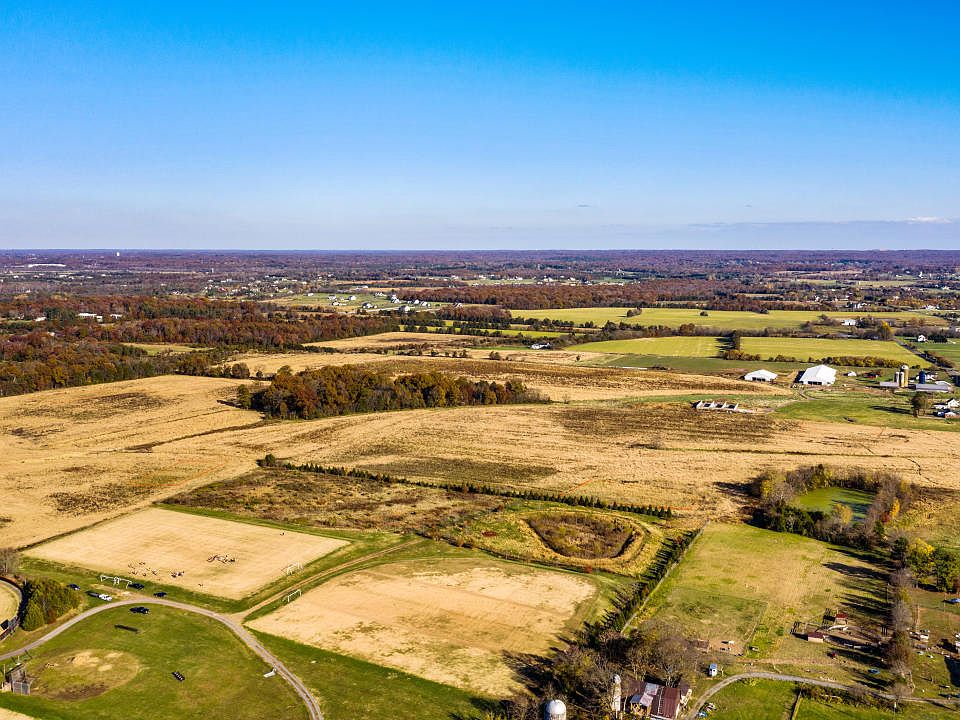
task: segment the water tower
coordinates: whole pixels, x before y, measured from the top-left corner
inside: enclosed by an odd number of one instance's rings
[[[546,704],[544,716],[545,720],[567,720],[566,706],[560,699],[553,699]]]

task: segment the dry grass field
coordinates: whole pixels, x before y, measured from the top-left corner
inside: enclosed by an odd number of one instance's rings
[[[434,559],[383,565],[341,576],[316,588],[281,609],[249,623],[254,629],[396,668],[432,680],[498,697],[518,687],[502,654],[506,653],[544,653],[561,633],[581,622],[597,595],[597,588],[587,577],[488,560],[466,559]]]
[[[1,511],[4,542],[21,545],[67,531],[164,497],[176,491],[235,474],[240,469],[254,466],[251,453],[240,459],[234,451],[226,451],[215,442],[216,434],[226,429],[248,427],[262,421],[258,413],[239,410],[219,401],[234,397],[238,381],[182,376],[164,376],[155,378],[49,391],[0,399],[0,490],[4,499]],[[195,435],[199,442],[188,451],[163,452],[156,444]]]
[[[285,568],[294,563],[307,564],[348,544],[342,540],[155,508],[148,508],[42,544],[28,551],[29,556],[70,566],[78,566],[131,579],[144,579],[230,599],[239,599],[283,576]]]
[[[955,468],[960,460],[960,434],[923,430],[902,430],[854,423],[795,420],[775,414],[696,414],[686,402],[607,403],[603,400],[678,395],[715,398],[776,390],[722,378],[523,361],[457,360],[446,358],[315,354],[317,358],[377,359],[376,367],[394,373],[439,369],[472,377],[501,381],[515,376],[559,401],[570,399],[579,403],[419,410],[328,418],[306,422],[264,422],[257,413],[229,406],[240,380],[171,376],[53,391],[0,399],[0,490],[5,498],[0,520],[4,541],[21,547],[199,486],[244,475],[255,468],[255,460],[270,452],[286,459],[359,467],[425,480],[470,481],[537,487],[647,504],[668,505],[707,517],[737,516],[743,501],[736,489],[766,467],[788,468],[819,462],[896,470],[922,487],[948,491],[960,490]],[[935,504],[907,516],[926,531],[930,512],[948,519],[950,512]]]
[[[0,621],[8,620],[16,615],[19,608],[19,596],[12,586],[4,582],[0,582]]]
[[[658,395],[687,394],[693,392],[755,394],[789,394],[786,390],[720,377],[607,367],[572,366],[565,363],[542,363],[533,358],[514,362],[503,360],[394,356],[376,364],[376,369],[394,375],[418,372],[440,371],[473,379],[503,382],[515,379],[543,392],[553,401],[570,401],[603,400]]]
[[[327,366],[374,363],[389,360],[391,356],[372,353],[327,353],[313,352],[265,353],[250,352],[238,355],[230,360],[226,365],[232,365],[236,363],[245,363],[253,376],[260,371],[266,376],[274,375],[281,367],[288,366],[294,372],[299,372]]]
[[[34,720],[33,718],[18,712],[0,707],[0,720]]]
[[[471,345],[485,339],[477,336],[441,333],[397,332],[388,332],[365,336],[312,343],[307,343],[308,346],[335,348],[339,350],[352,350],[367,349],[386,350],[418,345],[426,345],[446,349]]]

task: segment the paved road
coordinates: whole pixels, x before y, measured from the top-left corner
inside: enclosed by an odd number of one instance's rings
[[[45,635],[14,651],[0,654],[0,661],[6,660],[38,647],[91,616],[121,606],[144,605],[160,605],[205,616],[221,623],[233,632],[242,642],[276,671],[294,690],[300,697],[306,706],[311,720],[323,720],[323,715],[316,700],[300,679],[290,671],[251,634],[237,622],[230,618],[210,610],[188,604],[165,599],[150,597],[140,597],[132,599],[108,602],[85,611],[74,617]]]
[[[849,690],[849,686],[830,681],[825,681],[796,676],[760,671],[742,673],[727,677],[716,684],[706,691],[691,708],[688,715],[689,718],[696,718],[698,712],[710,699],[714,695],[730,685],[742,680],[751,679],[764,679],[803,683],[832,689]]]

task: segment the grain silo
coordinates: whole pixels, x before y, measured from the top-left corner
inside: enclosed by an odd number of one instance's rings
[[[558,699],[553,699],[546,704],[544,716],[545,720],[567,720],[567,715],[565,703]]]

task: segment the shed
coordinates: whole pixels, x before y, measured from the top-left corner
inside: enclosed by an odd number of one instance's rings
[[[765,369],[760,369],[747,373],[742,379],[753,382],[773,382],[778,376],[777,374]]]
[[[798,379],[798,383],[804,385],[810,385],[829,386],[835,384],[837,371],[831,367],[821,364],[806,369]]]
[[[825,639],[824,633],[817,631],[812,631],[807,633],[806,637],[809,642],[819,643],[823,643]]]

